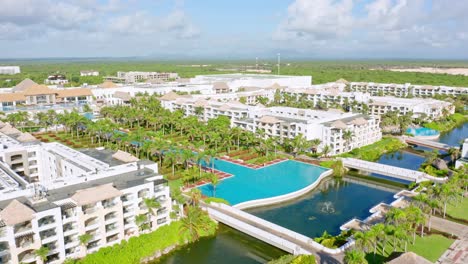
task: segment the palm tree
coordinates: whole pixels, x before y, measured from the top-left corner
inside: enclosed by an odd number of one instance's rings
[[[47,261],[48,255],[50,251],[48,247],[46,246],[41,246],[40,248],[34,251],[34,252],[40,259],[44,264]]]
[[[216,197],[216,188],[217,186],[220,182],[216,174],[212,173],[210,178],[210,182],[213,188],[213,197]]]
[[[316,151],[317,153],[317,149],[320,144],[321,144],[321,140],[317,138],[318,139],[314,139],[310,141],[310,143],[311,147],[315,154]]]
[[[87,245],[90,240],[91,240],[93,236],[91,234],[87,233],[84,234],[78,237],[79,241],[80,241],[80,245],[85,246]]]
[[[345,140],[346,149],[348,149],[349,145],[349,144],[354,136],[354,133],[352,131],[348,130],[347,130],[343,132],[343,137],[342,135],[344,142]]]
[[[200,190],[196,188],[192,188],[190,192],[190,203],[194,206],[198,205],[201,199],[202,195]]]
[[[152,214],[152,215],[156,215],[156,211],[161,207],[161,204],[153,198],[144,198],[144,203],[145,205]]]
[[[372,232],[361,232],[359,231],[354,234],[354,236],[355,242],[357,247],[361,250],[365,252],[369,252],[370,249],[374,244],[375,237],[374,237]]]
[[[459,157],[460,153],[460,149],[456,148],[450,148],[448,151],[449,156],[450,154],[451,160],[453,162]]]
[[[345,252],[344,261],[347,264],[366,264],[368,263],[366,259],[365,258],[365,253],[361,251],[355,250],[357,249],[353,249]]]
[[[200,235],[201,232],[204,227],[203,225],[204,225],[202,217],[203,217],[203,212],[198,208],[193,206],[189,206],[186,212],[186,216],[181,219],[181,224],[179,230],[179,234],[183,237],[184,237],[188,236],[188,240],[191,242],[197,241],[199,239]]]
[[[149,228],[149,225],[147,224],[148,218],[146,214],[140,214],[135,216],[135,222],[137,226],[138,226],[140,231],[141,231],[145,230]]]
[[[323,149],[322,150],[322,155],[325,157],[329,156],[328,155],[331,151],[331,147],[329,145],[325,145]]]

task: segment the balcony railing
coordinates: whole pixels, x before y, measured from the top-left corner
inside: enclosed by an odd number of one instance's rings
[[[115,207],[113,206],[117,205],[117,203],[113,201],[111,202],[107,202],[103,203],[103,207],[107,209],[108,208]]]
[[[31,230],[32,228],[32,224],[30,222],[27,224],[19,225],[15,226],[14,231],[16,233],[20,233]]]

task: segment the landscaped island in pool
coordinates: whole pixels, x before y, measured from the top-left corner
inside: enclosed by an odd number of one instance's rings
[[[259,169],[253,169],[222,160],[217,159],[214,162],[215,169],[235,175],[220,182],[216,187],[215,192],[215,196],[227,200],[231,205],[235,205],[244,202],[253,200],[262,199],[288,194],[302,189],[312,184],[317,181],[321,174],[328,170],[328,169],[300,162],[289,160],[285,161]],[[214,195],[213,186],[210,184],[198,187],[203,194],[210,197]]]

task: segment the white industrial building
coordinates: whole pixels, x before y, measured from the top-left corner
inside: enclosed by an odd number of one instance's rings
[[[29,134],[20,132],[6,123],[1,123],[0,131],[0,263],[42,263],[34,252],[41,247],[48,247],[47,263],[61,263],[68,258],[82,257],[103,247],[113,245],[142,232],[136,224],[134,219],[138,215],[146,215],[148,231],[153,230],[172,221],[169,216],[172,206],[167,183],[158,173],[157,164],[147,161],[140,161],[123,152],[114,153],[107,150],[88,150],[86,154],[57,143],[41,143]],[[154,199],[161,204],[152,214],[145,204],[144,198]],[[85,243],[81,243],[79,238],[85,234],[89,237]]]
[[[93,70],[82,70],[84,71],[80,71],[80,76],[99,76],[99,71]]]
[[[124,72],[118,71],[116,77],[110,76],[106,77],[106,80],[118,83],[128,83],[130,84],[138,82],[155,80],[166,81],[178,79],[179,77],[177,73],[155,72],[135,72],[137,71]]]
[[[0,66],[0,74],[12,75],[17,74],[21,72],[19,66]]]

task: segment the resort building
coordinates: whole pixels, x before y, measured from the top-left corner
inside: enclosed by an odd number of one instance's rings
[[[455,96],[457,95],[468,94],[468,88],[464,87],[430,86],[432,85],[413,85],[409,83],[401,84],[388,84],[384,83],[362,82],[348,82],[348,88],[352,91],[357,91],[362,92],[369,93],[374,96],[383,96],[387,95],[390,96],[405,97],[409,96],[422,97],[432,97],[435,95],[450,95]]]
[[[84,71],[80,71],[80,76],[99,76],[99,71],[91,70],[82,70]]]
[[[387,97],[371,96],[367,102],[362,102],[368,104],[369,108],[369,114],[374,115],[381,115],[386,113],[390,111],[395,111],[402,115],[407,114],[411,112],[413,117],[425,117],[429,119],[435,120],[439,119],[445,115],[443,114],[453,114],[455,111],[455,107],[451,103],[443,101],[431,99],[409,98]]]
[[[28,79],[27,79],[11,89],[5,89],[0,92],[1,111],[10,112],[24,110],[44,110],[43,106],[62,106],[73,107],[92,103],[93,99],[93,95],[90,89],[86,88],[67,88],[53,89],[43,85],[39,85]]]
[[[44,83],[48,85],[59,85],[68,84],[68,81],[64,75],[58,74],[54,74],[56,75],[51,75],[46,79],[45,79]]]
[[[117,83],[128,83],[132,84],[133,83],[145,81],[156,80],[166,81],[178,79],[179,77],[177,73],[155,72],[136,72],[130,71],[132,72],[117,72],[117,76],[116,77],[110,76],[106,77],[106,81],[111,81]]]
[[[281,140],[293,138],[301,134],[307,140],[320,139],[321,143],[318,150],[322,150],[327,145],[330,149],[330,154],[334,155],[349,151],[355,148],[364,146],[375,142],[381,139],[382,135],[379,125],[380,119],[376,117],[372,117],[353,113],[344,113],[340,111],[322,111],[284,107],[273,107],[267,108],[262,105],[248,106],[237,101],[223,102],[203,99],[188,95],[182,96],[170,92],[160,98],[162,106],[171,111],[181,110],[187,116],[195,116],[204,121],[221,116],[226,116],[230,118],[232,126],[238,127],[255,133],[262,129],[266,137],[277,137]],[[344,135],[346,131],[350,131],[352,137],[345,139]]]
[[[462,147],[461,156],[456,162],[455,166],[456,168],[460,168],[463,166],[468,166],[468,138],[466,138],[463,143]]]
[[[85,154],[57,143],[39,143],[32,135],[22,133],[2,122],[0,132],[0,174],[0,262],[13,264],[22,263],[41,263],[34,251],[42,247],[49,248],[47,263],[61,263],[68,258],[82,257],[103,247],[112,245],[138,234],[151,231],[169,223],[172,204],[167,183],[158,173],[158,165],[149,161],[141,161],[124,152],[113,153],[107,150],[88,150]],[[143,224],[148,228],[142,232],[135,220],[136,215],[145,215],[146,220]],[[159,208],[147,208],[145,201],[146,197],[159,202]]]
[[[17,74],[21,72],[19,66],[0,66],[0,74],[4,74],[11,75]]]

